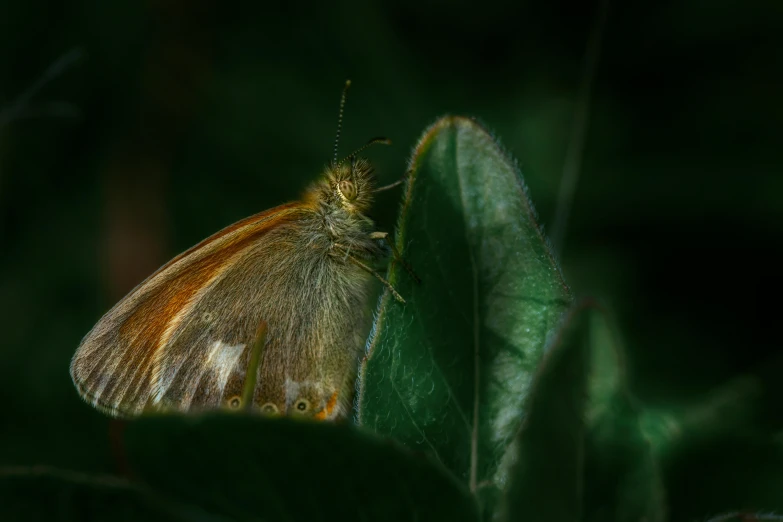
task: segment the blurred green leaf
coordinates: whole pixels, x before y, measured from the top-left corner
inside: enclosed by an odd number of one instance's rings
[[[182,502],[198,504],[206,510],[237,520],[309,520],[372,521],[436,520],[477,521],[476,505],[464,488],[427,455],[413,453],[390,440],[363,433],[352,426],[281,419],[270,419],[223,413],[204,417],[182,416],[149,417],[128,423],[125,436],[131,469],[152,489]]]
[[[640,521],[654,522],[667,520],[667,500],[660,466],[649,442],[644,436],[640,426],[639,409],[632,396],[619,391],[606,412],[589,425],[585,443],[584,498],[584,520],[595,521]]]
[[[627,387],[624,351],[618,328],[603,308],[589,308],[586,312],[589,323],[589,354],[588,395],[585,414],[586,427],[584,484],[585,520],[602,521],[661,521],[667,518],[666,496],[661,471],[651,442],[647,438],[642,426],[643,410]]]
[[[669,493],[670,511],[673,520],[703,520],[716,513],[739,510],[750,512],[783,513],[783,444],[768,437],[729,431],[721,434],[713,433],[707,436],[702,433],[684,434],[681,440],[660,460]]]
[[[362,365],[357,422],[378,432],[393,436],[408,446],[428,451],[490,504],[506,482],[508,447],[523,420],[524,401],[547,339],[571,301],[571,295],[544,236],[516,164],[482,126],[467,118],[445,117],[428,129],[415,150],[397,232],[397,246],[423,282],[420,286],[397,264],[393,264],[388,278],[408,302],[403,306],[385,293],[380,302],[367,357]]]
[[[65,521],[101,520],[124,521],[182,521],[187,520],[218,521],[223,519],[212,517],[196,509],[173,505],[144,490],[116,477],[89,475],[43,467],[0,468],[0,520],[30,520]]]
[[[657,521],[666,518],[662,481],[649,442],[643,437],[637,409],[631,396],[625,388],[621,351],[601,311],[589,301],[582,301],[571,310],[550,346],[536,378],[527,407],[528,414],[517,442],[516,463],[504,506],[508,521],[534,520]]]
[[[732,378],[704,394],[698,400],[672,407],[646,411],[643,419],[645,431],[660,462],[669,495],[670,512],[673,520],[704,520],[715,513],[742,510],[742,515],[752,519],[748,513],[783,512],[783,440],[781,436],[780,385],[781,358],[777,356],[767,359],[761,368]]]

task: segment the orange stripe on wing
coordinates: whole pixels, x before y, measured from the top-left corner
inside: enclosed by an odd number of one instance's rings
[[[292,202],[275,207],[248,217],[224,228],[182,253],[175,257],[155,272],[150,278],[180,260],[194,252],[235,231],[261,222],[260,229],[265,231],[279,225],[281,220],[287,216],[291,212],[288,212],[311,207],[298,202]]]
[[[131,383],[116,383],[114,390],[107,390],[108,395],[99,398],[105,405],[118,410],[135,410],[145,406],[137,402],[152,391],[150,380],[154,358],[164,336],[171,331],[172,321],[181,320],[180,314],[197,293],[228,267],[236,256],[259,240],[268,232],[283,224],[293,221],[306,207],[297,203],[278,206],[240,221],[223,229],[171,260],[136,288],[132,293],[139,291],[157,276],[162,274],[162,278],[125,320],[119,330],[119,336],[133,343],[123,355],[118,368],[130,367]],[[223,244],[215,246],[214,242],[232,233],[236,234]],[[203,256],[193,254],[211,245],[215,249]],[[169,269],[175,271],[169,278],[163,273]]]
[[[227,227],[171,260],[146,280],[148,281],[184,259],[184,265],[178,268],[178,273],[170,280],[156,288],[152,295],[148,295],[143,304],[126,320],[121,328],[121,333],[140,330],[160,330],[159,321],[167,323],[198,291],[230,262],[232,258],[273,229],[292,220],[298,213],[296,203],[277,207],[246,219]],[[203,249],[222,237],[239,230],[239,235],[209,254],[188,263],[186,258],[197,251]],[[152,336],[157,340],[158,336]]]
[[[313,417],[318,420],[323,420],[331,416],[334,409],[337,404],[338,397],[338,393],[336,390],[332,395],[324,409]]]

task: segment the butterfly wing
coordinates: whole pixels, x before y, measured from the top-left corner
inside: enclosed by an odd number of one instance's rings
[[[71,375],[82,397],[101,410],[115,416],[135,416],[150,408],[185,411],[220,407],[240,395],[255,333],[261,320],[270,324],[262,357],[254,401],[281,410],[289,408],[297,396],[308,397],[309,406],[324,408],[331,391],[345,388],[346,371],[362,342],[358,332],[364,319],[353,310],[361,310],[366,285],[346,284],[341,278],[349,268],[339,268],[327,255],[326,237],[315,233],[314,212],[303,204],[282,205],[229,226],[169,262],[128,294],[98,322],[81,343],[71,363]],[[366,281],[364,275],[356,274],[349,281]]]

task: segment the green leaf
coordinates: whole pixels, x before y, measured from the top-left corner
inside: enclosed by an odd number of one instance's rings
[[[572,299],[542,231],[516,165],[482,126],[467,118],[447,117],[435,123],[423,136],[414,154],[397,232],[397,247],[423,282],[419,285],[396,263],[391,266],[389,280],[408,302],[402,306],[387,293],[381,297],[367,356],[362,363],[357,422],[380,433],[391,435],[408,446],[428,451],[485,499],[495,496],[506,480],[508,447],[524,416],[524,400],[548,337]]]
[[[694,400],[645,412],[644,426],[660,462],[669,494],[671,520],[704,520],[722,511],[742,510],[751,521],[751,513],[783,513],[783,438],[781,428],[780,374],[783,369],[783,358],[775,354],[765,359],[762,366],[733,377]]]
[[[96,520],[129,521],[142,520],[152,522],[196,520],[207,521],[223,520],[210,517],[196,509],[173,505],[138,487],[116,477],[88,475],[74,472],[43,467],[0,468],[0,520],[26,520],[71,521]]]
[[[582,301],[570,311],[552,343],[538,374],[527,406],[528,414],[517,442],[516,462],[512,480],[504,502],[505,519],[511,521],[561,520],[630,521],[645,520],[651,522],[666,519],[665,504],[660,473],[649,442],[644,438],[635,401],[625,388],[621,350],[602,311],[589,301]]]
[[[668,508],[661,468],[650,443],[644,436],[640,422],[640,410],[632,396],[621,392],[616,395],[608,411],[589,425],[585,443],[584,502],[584,520],[599,522],[612,520],[619,521],[643,521],[652,522],[667,520]]]
[[[589,326],[589,345],[588,392],[585,416],[586,428],[584,485],[584,519],[596,521],[639,521],[654,522],[667,520],[667,502],[661,469],[652,445],[646,436],[642,426],[643,410],[626,386],[624,352],[617,328],[604,309],[592,306],[582,313],[588,314]]]
[[[362,432],[351,426],[223,413],[203,417],[185,416],[166,416],[145,418],[129,423],[125,436],[131,468],[150,488],[178,501],[197,504],[209,512],[239,520],[377,521],[436,520],[476,521],[477,513],[475,503],[465,489],[427,455],[414,453],[389,440]]]

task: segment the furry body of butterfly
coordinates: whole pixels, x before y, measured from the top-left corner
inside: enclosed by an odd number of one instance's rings
[[[255,335],[261,320],[269,325],[253,395],[253,406],[270,413],[311,415],[322,420],[343,417],[350,411],[358,362],[369,325],[367,298],[372,275],[355,260],[379,260],[387,253],[378,240],[371,237],[373,223],[365,214],[371,203],[373,184],[372,167],[360,158],[351,164],[328,167],[324,178],[310,187],[302,201],[282,205],[232,224],[170,261],[129,293],[105,315],[83,339],[72,360],[70,374],[81,396],[100,410],[114,416],[134,416],[148,410],[194,411],[238,405]]]

